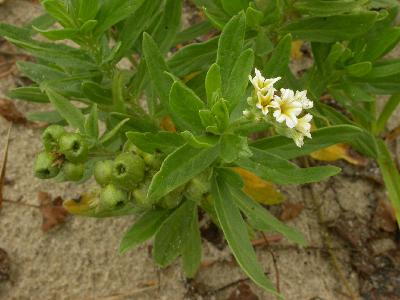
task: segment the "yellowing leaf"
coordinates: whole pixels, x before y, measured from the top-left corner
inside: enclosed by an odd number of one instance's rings
[[[291,53],[291,58],[294,60],[298,60],[302,58],[303,56],[303,52],[302,54],[301,48],[303,44],[303,41],[301,40],[296,40],[292,42]]]
[[[275,184],[268,182],[264,180],[252,173],[242,168],[237,167],[232,169],[241,176],[244,182],[244,186],[243,191],[256,201],[264,205],[271,205],[278,204],[285,200],[285,196],[279,192]]]
[[[164,117],[161,121],[160,127],[164,130],[172,132],[176,132],[176,128],[175,125],[170,117],[166,116],[168,117]]]
[[[76,199],[70,199],[64,200],[63,205],[66,210],[70,213],[76,215],[87,216],[95,213],[98,196],[94,193],[89,193],[91,194],[84,194],[80,196]]]
[[[324,161],[334,161],[342,159],[352,164],[361,166],[365,166],[367,163],[367,159],[363,157],[357,153],[353,150],[352,150],[350,146],[346,144],[336,144],[326,148],[313,152],[309,155],[314,159]]]

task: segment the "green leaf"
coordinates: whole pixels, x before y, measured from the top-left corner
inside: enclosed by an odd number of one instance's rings
[[[159,8],[160,4],[159,1],[144,1],[142,5],[130,16],[127,19],[124,23],[124,25],[120,33],[119,41],[121,42],[121,46],[119,50],[118,57],[122,57],[129,53],[131,49],[135,44],[138,39],[144,30],[148,28],[153,20],[153,18]]]
[[[59,21],[62,26],[71,28],[75,27],[75,25],[74,21],[69,14],[66,8],[63,4],[63,2],[56,0],[46,0],[41,3],[42,5],[50,15]]]
[[[233,197],[228,188],[227,184],[223,181],[221,177],[214,177],[212,181],[212,187],[211,192],[214,200],[214,204],[218,219],[224,233],[226,239],[238,263],[242,269],[256,284],[275,295],[280,296],[276,291],[273,285],[266,277],[260,263],[257,261],[256,254],[251,244],[247,228],[238,208],[235,203]]]
[[[171,152],[177,148],[182,146],[186,142],[178,133],[164,131],[160,131],[156,133],[129,132],[127,132],[126,135],[129,141],[130,141],[140,149],[148,153],[153,153],[157,151],[161,151],[162,152],[167,153]]]
[[[165,71],[169,72],[169,69],[157,45],[150,35],[144,32],[143,37],[143,51],[149,73],[154,86],[156,86],[156,91],[164,108],[168,109],[170,91],[173,81],[169,76],[165,74]]]
[[[95,18],[99,8],[99,0],[78,0],[79,9],[78,10],[78,18],[82,20],[83,21],[91,20]]]
[[[142,4],[145,0],[104,0],[102,5],[98,13],[96,18],[98,21],[98,25],[95,31],[95,35],[99,35],[112,26],[117,23],[123,20],[136,11]]]
[[[111,141],[118,133],[121,129],[129,120],[129,118],[127,118],[121,121],[109,131],[104,134],[100,139],[100,144],[105,144]]]
[[[206,76],[205,84],[208,106],[210,107],[213,105],[211,105],[214,93],[221,89],[221,78],[220,67],[215,62],[209,69]]]
[[[235,15],[236,14],[242,10],[246,10],[247,6],[248,8],[249,0],[221,0],[222,5],[224,9],[227,13],[231,15]]]
[[[285,159],[265,151],[260,150],[256,148],[250,148],[253,153],[252,158],[239,158],[236,162],[237,165],[248,170],[263,179],[271,182],[283,185],[298,184],[302,184],[321,181],[339,173],[341,169],[333,166],[322,166],[307,168],[301,168]]]
[[[216,101],[211,110],[211,111],[214,115],[217,125],[217,127],[220,133],[224,132],[225,130],[229,125],[229,112],[228,108],[227,101],[221,98],[217,101]]]
[[[221,136],[221,157],[225,162],[230,163],[234,162],[240,157],[251,157],[252,153],[248,146],[247,137],[240,136],[233,134],[225,134]]]
[[[56,109],[61,116],[74,128],[79,129],[81,133],[85,132],[84,124],[85,120],[84,116],[81,111],[77,108],[67,99],[50,88],[46,87],[45,91],[49,99],[52,104]]]
[[[69,28],[61,29],[54,29],[56,30],[51,29],[45,30],[35,27],[33,27],[35,30],[48,39],[56,41],[59,40],[69,39],[73,39],[78,35],[79,31],[78,29]]]
[[[268,151],[269,153],[277,155],[283,158],[290,159],[306,155],[318,150],[325,148],[338,143],[350,143],[355,141],[360,136],[366,134],[364,130],[358,127],[350,125],[337,125],[334,126],[318,129],[312,132],[312,139],[308,140],[301,149],[295,145],[291,139],[281,136],[277,136],[260,139],[251,144],[252,147]]]
[[[209,135],[205,135],[197,136],[193,135],[190,131],[184,131],[179,134],[186,140],[187,144],[194,148],[208,148],[214,146],[218,141],[219,140],[217,136]]]
[[[365,60],[374,61],[387,53],[391,50],[396,46],[400,39],[400,27],[392,27],[379,30],[371,37],[367,39],[365,51],[363,53],[362,59]]]
[[[214,62],[216,57],[218,42],[218,38],[216,37],[201,43],[193,43],[186,46],[182,48],[173,55],[168,61],[168,65],[175,75],[179,77],[189,76],[193,73],[207,70],[210,64]]]
[[[182,252],[185,242],[188,238],[190,231],[188,230],[193,222],[195,208],[196,206],[196,202],[190,200],[186,200],[163,222],[156,234],[154,242],[153,253],[153,258],[161,267],[165,267],[172,263]]]
[[[285,26],[281,30],[282,33],[291,33],[294,39],[298,39],[318,42],[327,43],[345,40],[350,40],[367,32],[377,20],[378,12],[363,12],[352,14],[323,17],[309,17],[294,21]]]
[[[254,60],[254,53],[252,49],[247,49],[241,53],[233,68],[229,78],[227,89],[223,95],[225,99],[227,99],[229,103],[230,112],[237,106],[239,102],[245,101],[245,94],[247,86],[249,81],[248,76],[251,72],[253,68]]]
[[[400,72],[400,60],[398,59],[393,59],[395,60],[390,60],[375,64],[372,68],[372,69],[367,76],[368,79],[372,79],[386,77],[394,75],[398,75]]]
[[[243,213],[250,219],[252,224],[255,225],[257,230],[266,231],[274,230],[275,231],[282,234],[284,236],[289,240],[297,243],[302,246],[306,246],[307,243],[303,235],[298,231],[285,224],[280,221],[275,217],[264,207],[257,202],[253,200],[245,193],[240,189],[240,186],[229,184],[229,190],[232,195],[232,197],[236,204]]]
[[[27,87],[21,87],[9,90],[7,94],[7,96],[13,99],[17,99],[27,101],[39,103],[46,103],[50,102],[46,94],[41,91],[39,87],[34,86],[31,86]]]
[[[152,33],[154,40],[158,43],[158,47],[162,53],[166,53],[170,48],[180,27],[182,7],[182,0],[167,0],[164,8],[165,12],[156,27]]]
[[[205,20],[203,20],[193,25],[178,33],[173,43],[174,45],[183,43],[194,40],[200,36],[204,35],[211,31],[212,27],[213,28],[209,21]]]
[[[50,81],[67,78],[68,75],[54,68],[44,65],[36,63],[25,61],[18,61],[17,65],[19,69],[23,74],[36,83],[40,83],[44,81]]]
[[[366,75],[371,72],[372,66],[371,62],[367,61],[363,61],[365,62],[361,62],[346,66],[345,69],[350,76],[358,77],[362,77]]]
[[[159,229],[163,223],[170,214],[170,211],[166,210],[150,210],[142,215],[124,235],[120,244],[119,251],[120,254],[126,253],[127,251],[132,249],[138,246],[146,241],[156,234]]]
[[[293,7],[304,14],[308,14],[312,16],[317,16],[321,17],[332,16],[360,11],[362,7],[367,1],[361,0],[362,1],[356,0],[355,1],[341,0],[326,1],[318,0],[306,0],[308,1],[301,0],[294,3]]]
[[[81,87],[83,92],[86,97],[93,102],[103,105],[111,105],[112,103],[112,94],[110,89],[107,89],[103,87],[99,84],[95,82],[89,81],[83,81]]]
[[[194,277],[196,273],[200,266],[201,262],[202,251],[201,246],[202,246],[197,214],[197,206],[194,210],[194,215],[192,223],[189,230],[188,236],[184,242],[182,253],[182,262],[183,268],[187,277],[192,278]]]
[[[242,51],[244,41],[245,29],[245,17],[243,13],[241,13],[233,17],[225,26],[220,36],[219,41],[217,55],[217,63],[221,69],[222,87],[223,92],[227,89],[230,76],[234,65],[240,55]]]
[[[173,152],[165,159],[160,169],[153,178],[148,193],[148,198],[153,202],[155,202],[176,188],[184,184],[199,174],[212,164],[218,156],[219,152],[219,147],[217,146],[210,148],[197,149],[186,145],[184,145]]]
[[[400,175],[395,163],[392,158],[390,153],[385,143],[381,140],[377,138],[377,143],[379,151],[378,160],[377,160],[379,165],[389,197],[395,211],[397,221],[399,227],[400,225],[400,184],[399,186],[400,179]]]
[[[262,11],[259,10],[249,6],[246,10],[246,25],[247,27],[257,29],[258,26],[262,23],[264,15]]]
[[[379,134],[380,133],[384,130],[387,123],[389,119],[400,103],[400,94],[394,94],[396,95],[392,95],[386,103],[376,123],[375,134]]]
[[[170,99],[169,103],[172,116],[174,123],[181,129],[188,129],[194,132],[201,132],[203,128],[199,115],[199,110],[204,108],[204,104],[198,96],[190,89],[181,82],[177,81],[172,86],[170,93]]]
[[[99,134],[98,119],[98,111],[97,106],[95,103],[92,107],[90,112],[85,121],[84,128],[85,126],[85,133],[91,137],[97,140]]]
[[[285,72],[288,67],[290,58],[291,51],[292,37],[290,33],[284,36],[279,42],[276,47],[273,51],[270,58],[267,62],[264,67],[264,73],[267,77],[282,76]]]
[[[65,124],[63,117],[56,111],[37,111],[35,112],[31,112],[27,114],[27,119],[31,121],[35,121],[48,123],[51,124],[59,123],[63,123]]]

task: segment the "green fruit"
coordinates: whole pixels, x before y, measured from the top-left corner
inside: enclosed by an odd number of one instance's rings
[[[147,198],[147,194],[150,183],[150,181],[138,185],[140,186],[134,190],[133,193],[135,203],[140,207],[149,208],[153,205],[149,202]]]
[[[141,156],[144,152],[138,148],[132,142],[128,141],[124,144],[123,148],[123,152],[131,152]]]
[[[94,177],[97,183],[103,186],[108,184],[111,183],[112,177],[113,165],[113,161],[111,160],[106,160],[102,161],[97,161],[94,167]]]
[[[40,153],[39,153],[36,159],[34,168],[35,172],[35,176],[41,179],[49,179],[54,177],[58,175],[60,168],[55,163],[56,158],[54,154],[46,152],[42,152]]]
[[[143,155],[142,156],[145,163],[147,165],[151,168],[153,169],[157,169],[157,171],[160,167],[162,162],[161,161],[156,155],[151,154],[147,153],[143,153]]]
[[[68,161],[76,163],[83,162],[87,159],[88,155],[88,147],[86,142],[84,138],[80,134],[76,133],[64,133],[59,140],[59,149],[61,153],[65,155],[65,156]]]
[[[183,193],[184,187],[180,187],[172,191],[161,199],[159,203],[159,205],[163,208],[167,209],[171,209],[174,208],[180,204],[183,198]]]
[[[49,125],[44,131],[42,135],[42,138],[45,149],[49,152],[58,150],[59,143],[58,143],[60,138],[65,132],[65,128],[59,125]]]
[[[63,172],[65,176],[66,179],[70,181],[78,181],[82,179],[84,174],[85,169],[84,164],[80,163],[75,164],[67,161],[63,165]]]
[[[189,183],[185,192],[189,195],[190,199],[193,199],[197,201],[202,199],[202,197],[210,191],[210,183],[205,173],[202,174],[192,179]]]
[[[145,169],[145,165],[143,159],[137,155],[129,152],[120,154],[116,157],[113,164],[113,168],[112,172],[113,182],[118,185],[127,188],[133,188],[133,185],[142,181],[144,177]]]
[[[127,202],[128,200],[128,196],[127,192],[123,190],[118,188],[114,185],[110,184],[105,187],[102,190],[100,194],[100,207],[110,209]]]

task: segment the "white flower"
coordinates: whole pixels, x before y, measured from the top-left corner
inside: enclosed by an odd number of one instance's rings
[[[302,104],[302,108],[305,109],[309,109],[313,107],[313,102],[307,98],[307,91],[305,90],[303,91],[296,91],[295,96],[294,95],[295,100],[300,102]]]
[[[298,147],[302,147],[304,144],[304,135],[297,131],[293,130],[292,134],[292,138],[295,143]]]
[[[289,89],[281,89],[281,96],[274,95],[274,99],[271,103],[271,107],[276,109],[273,114],[277,122],[281,123],[285,121],[287,126],[290,128],[294,128],[298,122],[297,117],[302,111],[302,106],[301,102],[295,100],[293,91]]]
[[[261,109],[262,113],[265,115],[267,115],[269,110],[269,107],[271,107],[271,102],[274,97],[275,88],[270,88],[266,94],[261,93],[263,92],[258,91],[257,94],[258,101],[256,105],[257,108]]]
[[[311,114],[307,114],[300,118],[299,118],[297,123],[295,127],[295,129],[303,135],[309,138],[311,138],[311,132],[310,134],[311,127],[311,123],[310,123],[313,117]]]
[[[281,77],[271,78],[267,78],[263,77],[260,71],[256,68],[255,69],[255,76],[253,77],[249,74],[249,79],[251,83],[252,83],[257,93],[259,91],[263,94],[268,93],[270,89],[273,89],[273,85],[279,80],[282,78]]]

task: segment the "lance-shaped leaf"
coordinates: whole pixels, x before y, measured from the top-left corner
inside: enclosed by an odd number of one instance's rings
[[[286,71],[288,67],[291,53],[292,41],[292,37],[289,33],[282,38],[277,45],[273,51],[269,59],[264,67],[264,74],[268,77],[278,76],[282,76]]]
[[[50,88],[46,87],[45,91],[54,107],[55,107],[58,113],[73,127],[79,129],[83,134],[85,131],[84,126],[85,120],[84,116],[80,110],[76,107],[67,99]]]
[[[148,153],[153,153],[159,151],[166,153],[172,152],[177,148],[185,144],[185,140],[178,134],[173,132],[162,131],[155,133],[149,133],[135,132],[127,132],[126,135],[129,140],[140,149]]]
[[[199,116],[199,110],[204,109],[204,104],[198,96],[190,89],[181,82],[177,81],[172,86],[170,93],[170,98],[169,102],[170,108],[174,122],[180,129],[187,129],[198,133],[202,131],[203,127],[201,120]]]
[[[169,155],[164,161],[160,169],[153,178],[149,188],[148,195],[150,201],[155,202],[176,188],[184,184],[199,174],[212,164],[219,155],[219,149],[218,145],[214,147],[201,149],[193,148],[187,145],[184,145]]]
[[[323,180],[340,173],[340,168],[332,166],[323,166],[307,168],[300,168],[296,165],[280,157],[258,149],[256,148],[250,148],[254,155],[249,158],[241,158],[237,160],[236,164],[241,167],[246,169],[254,173],[265,180],[284,185],[293,184],[301,184],[315,182]]]
[[[245,27],[245,17],[243,13],[240,13],[232,18],[225,26],[220,36],[219,41],[217,55],[217,63],[221,69],[222,85],[222,89],[224,92],[227,88],[230,75],[235,64],[242,51],[244,41]]]
[[[164,222],[156,234],[154,242],[153,253],[153,258],[159,265],[163,267],[167,266],[175,260],[181,253],[186,241],[189,236],[190,230],[188,230],[192,225],[194,216],[194,212],[196,205],[196,201],[186,200],[164,221]]]
[[[259,286],[276,295],[280,296],[276,291],[273,284],[265,275],[260,263],[257,261],[256,254],[251,244],[247,227],[227,185],[220,176],[214,176],[211,190],[218,219],[227,241],[238,263],[246,274]]]
[[[169,210],[150,210],[142,215],[124,235],[120,244],[119,252],[122,254],[138,246],[152,237],[158,230],[162,224],[171,213]]]

